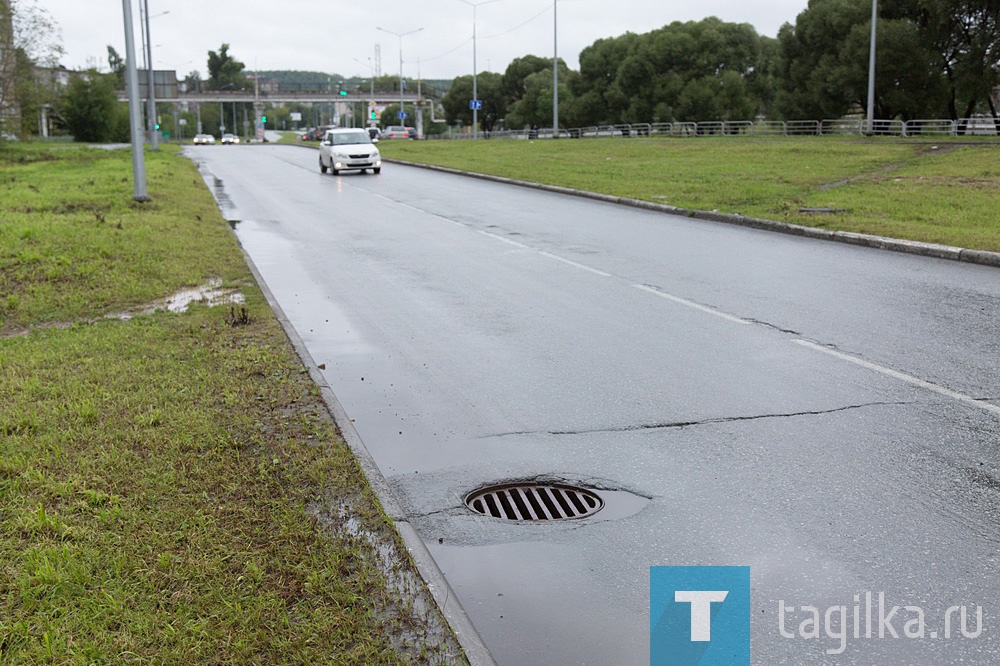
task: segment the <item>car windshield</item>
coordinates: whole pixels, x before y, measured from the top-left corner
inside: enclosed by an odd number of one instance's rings
[[[352,132],[341,132],[332,134],[331,137],[333,145],[365,144],[372,143],[367,131],[359,130]]]

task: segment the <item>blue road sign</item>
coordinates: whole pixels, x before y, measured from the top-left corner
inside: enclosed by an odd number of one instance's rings
[[[405,111],[402,111],[398,112],[397,117],[402,120],[406,118],[407,117],[407,113]]]
[[[472,99],[474,100],[470,100],[469,105],[470,110],[482,110],[482,100]]]

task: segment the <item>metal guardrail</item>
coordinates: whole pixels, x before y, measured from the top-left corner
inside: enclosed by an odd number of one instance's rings
[[[866,119],[842,119],[774,121],[716,121],[660,123],[638,123],[565,128],[559,130],[559,138],[662,137],[684,138],[691,137],[805,136],[892,136],[906,138],[936,136],[1000,136],[1000,129],[991,118],[967,118],[956,121],[941,119],[911,120],[905,122],[898,120],[873,120],[870,127]],[[495,131],[482,133],[483,138],[499,138],[528,140],[553,138],[553,128],[532,129]],[[433,138],[456,139],[472,138],[471,133],[450,131]]]

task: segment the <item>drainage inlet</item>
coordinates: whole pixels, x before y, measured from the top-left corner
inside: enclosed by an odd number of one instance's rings
[[[584,488],[560,484],[541,484],[526,482],[491,486],[479,489],[466,497],[465,502],[468,507],[479,514],[515,521],[533,521],[562,520],[583,518],[595,514],[603,508],[604,500],[594,492]]]

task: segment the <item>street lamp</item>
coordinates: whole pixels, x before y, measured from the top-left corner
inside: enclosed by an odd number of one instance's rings
[[[558,106],[558,79],[557,30],[557,0],[553,0],[554,30],[554,36],[553,43],[554,47],[553,54],[553,138],[557,139],[559,135]]]
[[[152,150],[160,150],[156,128],[156,112],[155,89],[151,37],[150,32],[150,18],[148,4],[148,0],[144,0],[139,9],[144,10],[145,36],[145,50],[144,54],[148,67],[147,71],[148,75],[147,122],[150,138],[150,146]],[[169,9],[156,15],[157,17],[169,13]]]
[[[867,109],[867,129],[869,134],[873,133],[874,129],[874,113],[875,79],[876,43],[876,26],[878,10],[877,0],[872,0],[871,32],[870,42],[869,73]]]
[[[476,3],[465,0],[459,0],[462,2],[473,7],[473,99],[472,103],[473,119],[473,138],[478,139],[478,108],[477,71],[476,46],[476,11],[478,6],[500,1],[498,0],[486,0]]]
[[[123,12],[125,36],[126,69],[129,110],[132,160],[133,166],[134,191],[133,200],[139,202],[150,201],[146,186],[145,168],[141,127],[141,108],[138,87],[138,75],[136,69],[134,53],[133,19],[131,5],[131,0],[123,0]]]
[[[424,30],[423,27],[402,33],[394,32],[377,26],[377,30],[397,36],[399,41],[399,59],[400,81],[400,120],[403,121],[405,117],[403,109],[403,72],[402,41],[402,37]]]

